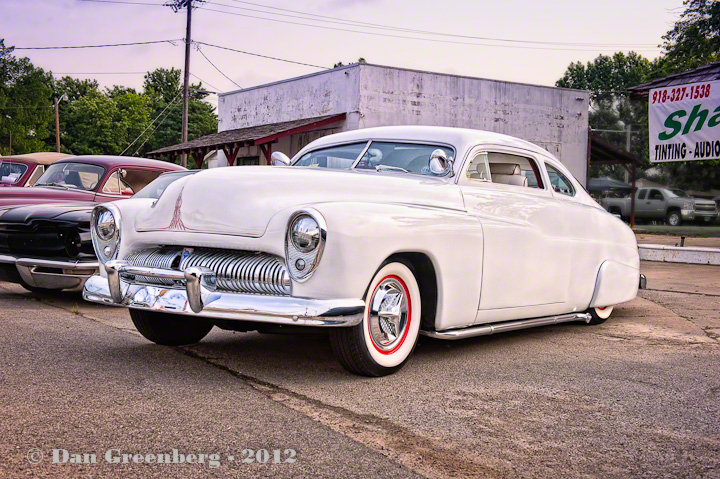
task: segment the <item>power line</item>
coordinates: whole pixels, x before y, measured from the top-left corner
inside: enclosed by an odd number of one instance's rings
[[[253,53],[228,47],[216,45],[204,42],[196,41],[194,43],[198,44],[230,51],[263,58],[289,63],[321,69],[330,70],[331,68],[316,65],[300,62],[280,58],[259,54]]]
[[[115,0],[79,0],[82,2],[102,3],[119,4],[137,5],[156,6],[166,6],[163,4],[144,2],[134,2]]]
[[[0,110],[19,109],[35,109],[50,108],[54,108],[54,106],[15,106],[11,107],[0,107]]]
[[[176,96],[161,112],[145,129],[142,133],[122,151],[119,156],[121,156],[143,135],[172,104],[177,100],[181,93],[178,93]]]
[[[194,77],[203,83],[204,83],[212,88],[216,90],[216,92],[210,92],[217,94],[220,90],[220,89],[207,82],[195,74],[191,72],[190,75]]]
[[[170,111],[168,111],[164,118],[160,121],[139,147],[137,149],[132,156],[136,156],[142,148],[153,135],[158,128],[163,124],[165,120],[169,117]],[[171,102],[171,105],[177,98],[176,96],[176,99]]]
[[[102,48],[109,47],[131,46],[140,45],[144,45],[165,43],[169,43],[174,46],[175,46],[174,42],[183,40],[181,39],[170,39],[168,40],[161,40],[140,42],[120,43],[110,44],[88,45],[66,46],[54,46],[32,47],[14,47],[15,50],[45,50],[68,49]]]
[[[149,73],[146,71],[138,71],[134,72],[52,72],[53,75],[123,75],[140,74],[144,74]]]
[[[656,47],[656,44],[636,44],[632,43],[620,44],[591,43],[581,42],[560,42],[529,40],[509,39],[505,38],[485,37],[421,30],[353,20],[334,17],[281,8],[262,4],[237,0],[229,0],[237,3],[248,4],[264,8],[300,14],[306,17],[271,12],[208,1],[206,3],[225,7],[250,11],[260,13],[283,16],[294,18],[339,24],[353,26],[362,26],[366,28],[371,28],[420,34],[429,35],[490,41],[552,45],[581,46],[612,47],[624,47],[641,46]]]
[[[236,86],[241,89],[243,89],[243,87],[238,84],[218,68],[204,53],[200,48],[199,45],[196,45],[197,51],[223,76]]]
[[[471,42],[466,42],[446,40],[406,36],[346,29],[321,25],[316,25],[285,20],[267,18],[214,9],[206,8],[203,10],[207,11],[248,18],[258,19],[272,22],[290,24],[322,29],[384,37],[423,41],[441,43],[504,48],[539,50],[571,51],[582,52],[595,52],[605,50],[603,49],[563,48],[547,47],[539,47],[516,45],[501,45]]]

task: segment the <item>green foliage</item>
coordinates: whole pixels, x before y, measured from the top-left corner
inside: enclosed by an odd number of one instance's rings
[[[341,67],[346,65],[342,62],[338,62],[333,65],[333,68],[336,68]],[[364,57],[360,57],[355,63],[367,63],[365,58]],[[353,62],[349,63],[352,64],[352,63]]]
[[[601,55],[586,64],[579,62],[571,63],[563,77],[555,83],[558,87],[582,89],[590,91],[591,101],[589,119],[589,126],[595,130],[615,130],[593,132],[596,136],[613,144],[624,151],[627,147],[627,134],[622,131],[631,128],[630,143],[630,152],[647,163],[648,151],[647,104],[629,97],[627,88],[641,83],[650,71],[651,62],[633,51],[627,54],[619,52],[611,56]],[[625,169],[620,165],[593,165],[589,173],[590,177],[608,176],[623,180],[625,175]]]
[[[53,120],[53,83],[52,76],[43,70],[33,66],[27,58],[16,58],[13,54],[13,47],[5,47],[3,39],[0,39],[0,154],[6,155],[10,153],[10,139],[12,135],[12,153],[19,154],[35,151],[53,150],[45,144],[45,138],[54,131]]]
[[[652,79],[680,72],[720,60],[720,3],[716,0],[684,0],[685,9],[674,26],[663,38],[664,55],[654,64]]]
[[[145,74],[144,92],[118,85],[100,91],[97,80],[78,80],[67,76],[54,81],[52,75],[34,67],[27,58],[18,59],[14,56],[12,47],[6,47],[0,38],[0,154],[10,154],[9,141],[12,132],[13,154],[55,150],[54,101],[66,93],[68,100],[59,102],[60,115],[61,149],[67,153],[86,155],[117,155],[127,149],[125,155],[142,155],[150,151],[180,142],[182,117],[182,79],[180,70],[161,68]],[[208,95],[195,90],[202,90],[202,84],[190,85],[189,118],[188,139],[217,132],[217,117],[212,106],[202,100]]]
[[[555,84],[560,87],[585,89],[591,92],[590,126],[594,129],[623,130],[629,123],[633,129],[631,152],[644,160],[653,180],[676,187],[699,190],[720,189],[720,161],[714,160],[666,163],[657,165],[648,164],[648,137],[647,102],[628,97],[625,92],[628,87],[720,60],[720,2],[716,0],[684,0],[685,10],[671,30],[664,36],[663,55],[651,62],[634,53],[627,54],[617,53],[610,57],[602,55],[586,65],[579,62],[570,64],[563,77]],[[591,177],[608,176],[622,179],[625,171],[619,166],[593,166],[589,172]],[[596,132],[598,136],[625,150],[626,135],[619,133],[608,133]],[[640,176],[646,175],[645,171],[638,171]]]

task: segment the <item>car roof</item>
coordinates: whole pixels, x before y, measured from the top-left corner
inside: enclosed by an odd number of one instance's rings
[[[54,152],[37,152],[33,153],[30,153],[18,155],[0,156],[0,162],[7,161],[18,161],[43,165],[47,165],[72,156],[67,154]]]
[[[56,163],[81,163],[92,164],[109,168],[113,168],[118,166],[125,167],[145,167],[158,168],[177,171],[186,170],[184,167],[171,163],[159,160],[124,156],[96,155],[82,155],[65,158]]]
[[[366,141],[370,139],[378,140],[402,140],[445,143],[455,146],[459,151],[482,143],[503,146],[510,146],[532,151],[547,156],[551,156],[549,152],[530,142],[511,136],[487,131],[463,128],[431,126],[406,125],[366,128],[338,133],[322,137],[312,143],[312,149],[326,145],[356,141]]]

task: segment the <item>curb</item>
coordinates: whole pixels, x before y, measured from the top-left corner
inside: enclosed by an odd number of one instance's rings
[[[684,247],[650,244],[639,244],[638,247],[640,259],[646,261],[670,262],[691,264],[720,265],[720,249],[716,248],[700,247]]]

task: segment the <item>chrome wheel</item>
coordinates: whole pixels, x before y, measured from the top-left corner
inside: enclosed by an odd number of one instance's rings
[[[369,333],[373,344],[378,351],[384,354],[390,354],[395,351],[401,346],[407,335],[411,314],[411,309],[408,290],[406,285],[399,277],[392,275],[383,279],[374,290],[370,303],[368,322]]]

